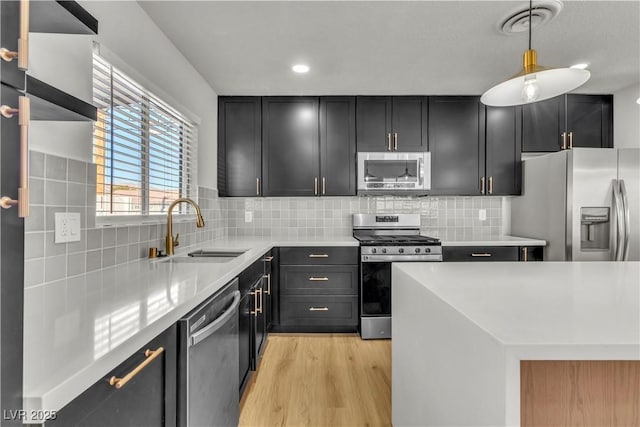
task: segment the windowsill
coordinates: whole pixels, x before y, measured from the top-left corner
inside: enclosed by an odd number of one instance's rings
[[[167,214],[162,214],[158,215],[152,215],[140,216],[136,215],[126,216],[125,215],[119,216],[96,216],[95,224],[96,228],[115,227],[148,225],[161,224],[166,224],[167,220]],[[194,221],[195,219],[195,214],[177,214],[175,213],[172,215],[174,223]]]

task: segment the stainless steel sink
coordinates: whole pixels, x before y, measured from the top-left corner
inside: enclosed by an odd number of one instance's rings
[[[165,259],[160,262],[183,263],[189,263],[196,264],[200,263],[204,264],[219,263],[225,263],[231,261],[237,257],[233,256],[226,256],[204,257],[178,256],[167,257],[166,261]]]
[[[247,251],[245,250],[226,251],[222,250],[208,250],[202,249],[188,253],[188,257],[201,258],[228,258],[232,259],[245,253]]]

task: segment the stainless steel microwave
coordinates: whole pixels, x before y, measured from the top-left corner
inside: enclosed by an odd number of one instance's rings
[[[358,152],[358,194],[396,194],[425,195],[431,186],[430,152],[407,152],[403,153],[395,152]]]

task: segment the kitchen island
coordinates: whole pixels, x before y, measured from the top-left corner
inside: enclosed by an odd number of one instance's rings
[[[521,424],[521,361],[631,361],[632,370],[619,377],[632,382],[626,391],[634,399],[638,398],[640,377],[640,262],[621,262],[564,263],[548,262],[544,263],[395,263],[393,267],[392,417],[394,425],[432,425],[516,426]],[[624,411],[626,405],[634,422],[638,420],[637,399],[630,403],[616,402]],[[579,417],[588,413],[589,401],[577,401]]]

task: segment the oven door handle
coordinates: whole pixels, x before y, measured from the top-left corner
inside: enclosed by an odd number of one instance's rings
[[[438,262],[442,261],[442,254],[424,254],[420,255],[361,255],[361,263],[378,262],[389,262],[387,263],[396,262]]]

